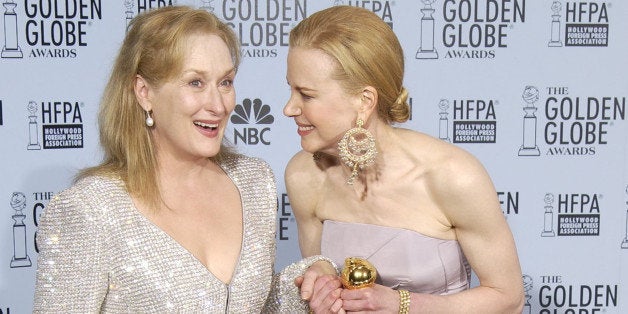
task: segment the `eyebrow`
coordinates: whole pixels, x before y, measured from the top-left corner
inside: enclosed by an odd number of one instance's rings
[[[295,86],[294,88],[299,91],[304,91],[315,92],[316,90],[311,88],[300,86]],[[287,78],[286,77],[286,81],[289,86],[292,86]]]
[[[182,71],[182,74],[190,73],[205,74],[208,72],[206,71],[202,71],[191,68],[192,69],[187,69]],[[232,67],[227,70],[223,72],[220,76],[220,77],[224,77],[236,73],[236,71],[235,67]]]

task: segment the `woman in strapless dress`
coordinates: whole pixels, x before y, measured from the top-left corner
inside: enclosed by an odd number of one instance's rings
[[[521,271],[513,236],[501,210],[494,186],[486,170],[475,157],[455,145],[416,131],[395,127],[409,119],[408,91],[403,87],[404,58],[402,48],[390,27],[370,11],[350,6],[336,6],[316,13],[305,19],[291,31],[287,67],[287,79],[291,92],[283,114],[295,119],[302,149],[290,160],[285,172],[287,190],[298,227],[300,248],[304,257],[323,254],[342,266],[346,257],[360,257],[369,261],[377,269],[378,277],[374,286],[358,289],[343,289],[339,277],[308,272],[297,282],[312,311],[318,313],[340,312],[437,313],[521,313],[524,297]],[[470,275],[473,270],[480,282],[470,288]]]

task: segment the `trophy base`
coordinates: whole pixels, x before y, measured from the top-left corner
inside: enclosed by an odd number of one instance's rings
[[[17,49],[7,49],[5,46],[2,51],[1,56],[3,58],[23,58],[23,55],[21,50]]]
[[[41,146],[36,144],[31,144],[27,146],[27,150],[41,150]]]
[[[558,41],[552,41],[548,43],[548,47],[563,47],[562,42]]]
[[[423,50],[419,49],[416,54],[415,58],[418,59],[438,59],[438,53],[434,50]]]
[[[543,237],[554,237],[555,235],[556,234],[552,231],[543,231],[541,235]]]
[[[518,155],[521,156],[540,156],[540,151],[537,146],[532,148],[521,147],[519,150]]]
[[[621,244],[621,248],[624,249],[628,249],[628,238],[625,238]]]
[[[28,267],[32,266],[32,264],[29,257],[27,256],[24,258],[16,258],[14,257],[11,262],[10,265],[11,268],[24,267]]]

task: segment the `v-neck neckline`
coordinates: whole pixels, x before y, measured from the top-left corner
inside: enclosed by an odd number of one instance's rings
[[[245,240],[247,224],[245,219],[246,215],[246,211],[244,202],[242,198],[242,192],[236,178],[233,177],[231,171],[226,164],[220,163],[219,166],[233,183],[237,189],[240,199],[242,215],[242,234],[239,253],[230,279],[228,283],[222,281],[204,264],[186,248],[163,229],[157,225],[142,213],[135,204],[130,194],[124,193],[126,197],[127,206],[132,214],[138,220],[143,222],[158,235],[162,238],[165,238],[170,244],[170,246],[177,247],[179,251],[185,253],[185,255],[192,259],[197,266],[205,270],[206,273],[214,280],[225,286],[230,286],[235,281],[241,261],[245,252]]]

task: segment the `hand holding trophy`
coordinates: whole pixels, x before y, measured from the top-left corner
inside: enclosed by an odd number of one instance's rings
[[[377,271],[373,265],[365,259],[354,257],[347,257],[345,261],[344,267],[341,274],[341,280],[344,287],[351,290],[374,286],[377,275]]]

